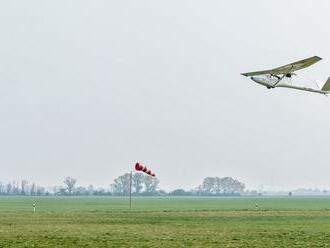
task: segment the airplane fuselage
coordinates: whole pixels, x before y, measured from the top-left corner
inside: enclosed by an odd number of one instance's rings
[[[250,77],[250,79],[257,83],[262,85],[265,86],[270,89],[270,88],[274,88],[276,86],[274,86],[279,80],[278,78],[274,78],[270,77],[266,78],[267,77],[252,77],[254,76]]]
[[[276,87],[289,88],[299,90],[312,92],[321,94],[326,95],[328,95],[330,92],[328,91],[319,90],[311,88],[305,87],[296,86],[288,84],[285,83],[281,81],[283,79],[281,78],[273,77],[269,76],[265,77],[255,77],[253,76],[249,78],[257,83],[266,87],[269,89],[276,88]]]

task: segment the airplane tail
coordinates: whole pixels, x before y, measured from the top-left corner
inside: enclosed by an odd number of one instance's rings
[[[330,91],[330,76],[328,79],[321,89],[323,91]]]

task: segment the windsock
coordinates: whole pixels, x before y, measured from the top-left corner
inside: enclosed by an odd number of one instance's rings
[[[135,165],[135,170],[144,172],[145,173],[151,176],[155,177],[155,173],[154,173],[144,165],[145,164],[139,163],[137,162]]]
[[[136,163],[135,166],[135,170],[140,171],[141,171],[146,167],[144,165],[140,163]]]

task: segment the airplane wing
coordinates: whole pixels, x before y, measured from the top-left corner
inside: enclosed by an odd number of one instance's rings
[[[242,75],[247,76],[263,75],[267,74],[278,75],[282,75],[294,72],[298,70],[300,70],[310,66],[317,62],[323,59],[317,56],[314,56],[303,60],[302,60],[283,66],[273,69],[269,70],[259,71],[254,72],[242,73]]]

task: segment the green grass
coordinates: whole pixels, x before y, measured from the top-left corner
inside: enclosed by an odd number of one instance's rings
[[[323,197],[301,198],[296,197],[230,198],[133,198],[132,211],[128,211],[128,198],[93,197],[0,197],[0,247],[266,247],[328,247],[330,242],[330,198]],[[31,212],[34,201],[38,204],[36,213]],[[259,209],[254,209],[257,201]]]

